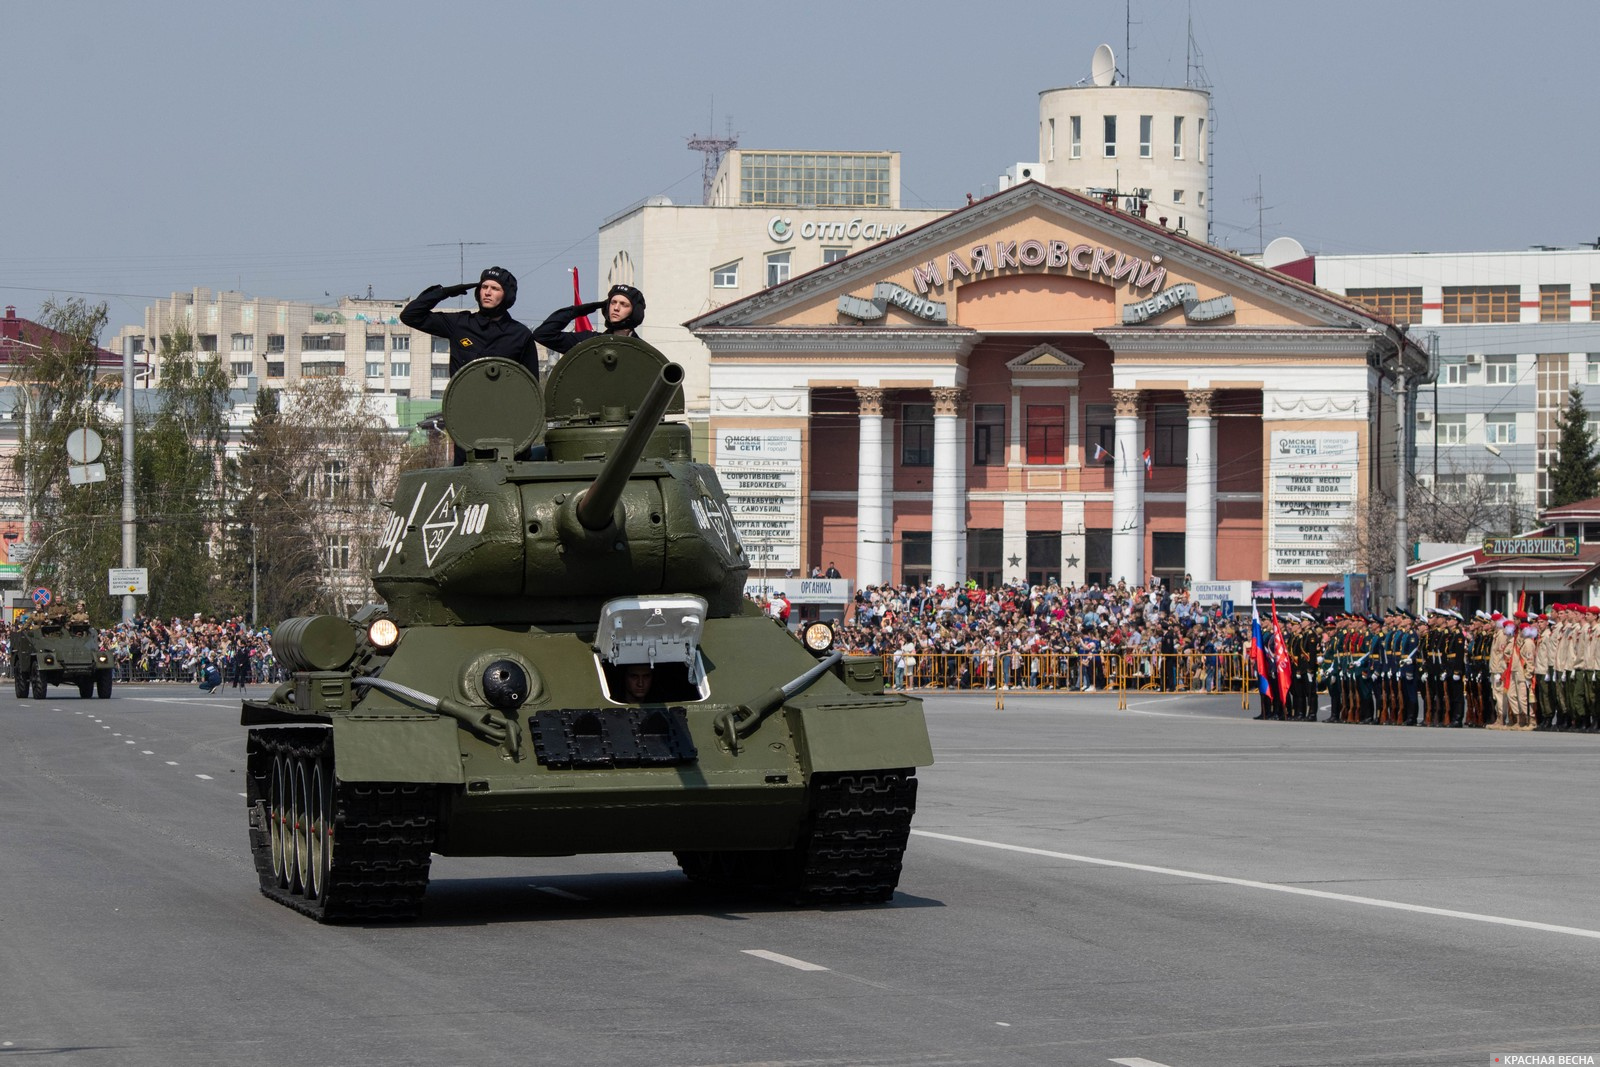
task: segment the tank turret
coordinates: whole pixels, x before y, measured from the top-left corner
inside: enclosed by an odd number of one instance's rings
[[[601,338],[576,347],[553,371],[543,393],[526,370],[507,360],[472,361],[453,379],[444,399],[444,423],[467,455],[461,467],[410,472],[400,480],[374,568],[374,584],[397,624],[438,624],[592,622],[610,597],[669,591],[703,597],[712,616],[737,614],[749,566],[714,471],[691,460],[688,427],[660,421],[671,410],[681,411],[682,369],[651,348],[630,338]],[[547,413],[561,424],[546,427]]]

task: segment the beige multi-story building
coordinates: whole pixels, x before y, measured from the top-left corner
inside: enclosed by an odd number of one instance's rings
[[[146,308],[143,323],[122,327],[107,344],[114,352],[150,356],[151,374],[140,384],[161,385],[160,340],[181,327],[193,336],[196,351],[218,354],[229,369],[235,388],[249,388],[252,380],[263,387],[280,388],[303,378],[341,377],[369,392],[404,399],[440,399],[448,382],[448,342],[400,324],[399,315],[405,301],[352,297],[342,298],[336,307],[248,296],[244,293],[196,287],[191,293],[177,293]]]

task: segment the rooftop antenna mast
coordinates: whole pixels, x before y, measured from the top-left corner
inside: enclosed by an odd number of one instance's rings
[[[692,135],[687,142],[689,150],[702,152],[703,156],[702,186],[703,184],[702,202],[709,207],[711,203],[713,182],[722,160],[727,152],[738,147],[738,136],[731,131],[731,116],[726,121],[726,131],[724,137]],[[708,129],[714,129],[714,100]]]
[[[1216,111],[1212,86],[1204,69],[1203,54],[1194,36],[1191,2],[1189,6],[1186,59],[1186,83],[1188,87],[1203,90],[1207,95],[1207,121],[1205,134],[1206,198],[1209,203],[1215,204],[1214,181],[1214,154],[1213,150],[1216,127]],[[1214,243],[1213,224],[1208,210],[1206,240],[1209,245]]]
[[[431,243],[427,247],[447,247],[453,244],[458,247],[459,273],[459,280],[463,285],[465,280],[464,261],[464,249],[468,246],[479,246],[487,244],[487,242],[475,241],[458,241],[454,242]]]

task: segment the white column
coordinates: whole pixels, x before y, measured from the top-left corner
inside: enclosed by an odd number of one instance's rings
[[[860,388],[856,390],[860,408],[859,420],[857,532],[855,578],[856,588],[884,583],[889,577],[890,551],[885,488],[889,471],[883,463],[883,389]]]
[[[934,402],[934,426],[932,520],[932,581],[937,584],[955,585],[964,579],[961,562],[965,552],[964,479],[965,469],[958,413],[962,391],[952,388],[936,388],[932,390]]]
[[[1217,465],[1213,442],[1213,421],[1212,410],[1215,394],[1213,390],[1192,390],[1185,393],[1188,409],[1185,551],[1185,569],[1195,581],[1212,581],[1216,579],[1217,515],[1216,497],[1217,485]]]
[[[1125,580],[1130,588],[1142,584],[1145,577],[1142,552],[1144,531],[1144,468],[1142,456],[1142,428],[1139,391],[1112,389],[1115,408],[1115,440],[1112,524],[1112,553],[1110,581],[1113,585],[1120,579]]]

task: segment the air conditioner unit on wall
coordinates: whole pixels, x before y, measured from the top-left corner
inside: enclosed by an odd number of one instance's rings
[[[1417,420],[1420,424],[1432,421],[1432,412],[1425,410],[1418,410],[1416,414]]]
[[[1482,356],[1480,353],[1468,353],[1465,358],[1466,364],[1470,366],[1475,366],[1481,364]]]

